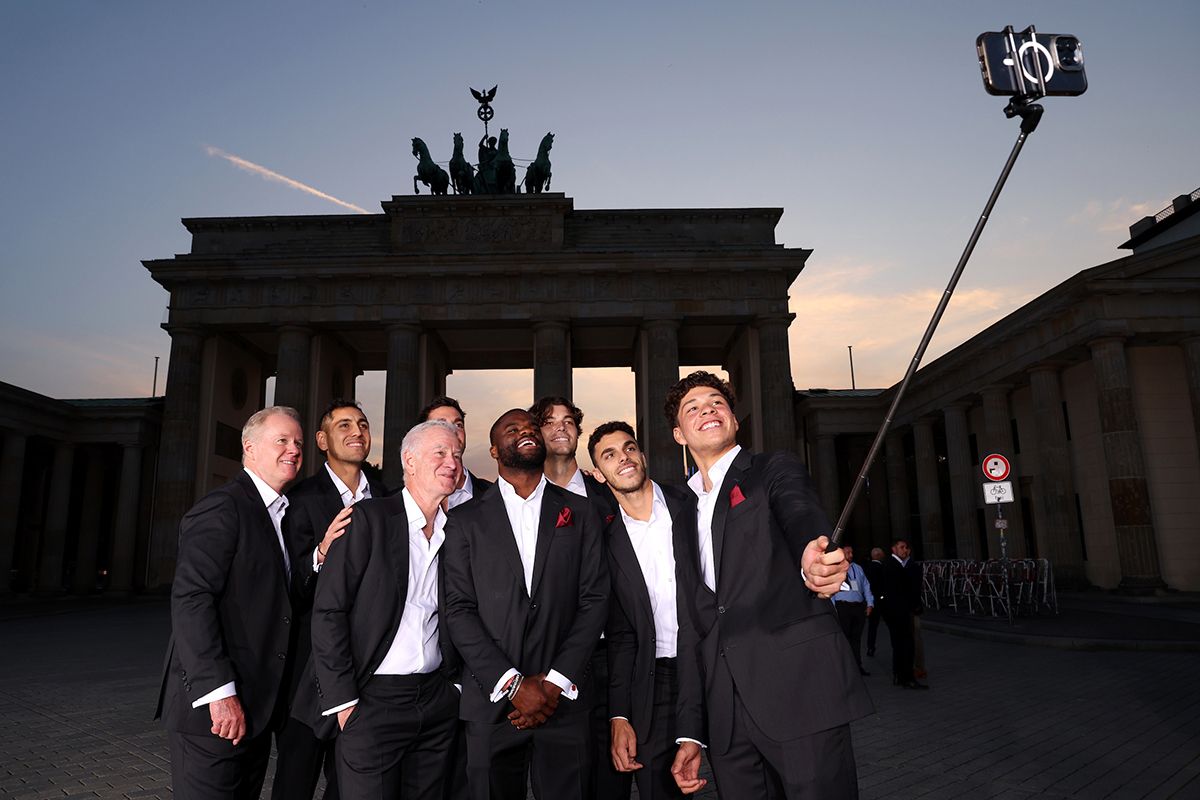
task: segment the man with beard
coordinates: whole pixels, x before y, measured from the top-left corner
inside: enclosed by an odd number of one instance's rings
[[[545,475],[550,482],[592,501],[599,517],[606,518],[618,510],[612,493],[595,478],[579,468],[576,455],[584,413],[570,399],[559,396],[547,396],[538,400],[528,411],[540,425],[547,453],[544,468]],[[607,691],[593,692],[589,728],[593,751],[587,796],[592,800],[608,800],[628,795],[629,779],[614,769],[609,754],[609,716]],[[598,686],[607,686],[609,678],[606,638],[601,637],[593,653],[590,669],[593,681]]]
[[[626,422],[612,421],[595,428],[588,441],[590,456],[620,506],[607,520],[606,539],[612,589],[607,630],[607,655],[609,664],[610,762],[624,782],[622,797],[629,798],[631,772],[642,800],[682,797],[670,771],[675,749],[678,626],[672,520],[693,513],[695,501],[685,489],[655,484],[647,475],[645,457],[636,440],[633,429]]]
[[[273,800],[313,797],[323,766],[326,779],[325,800],[339,798],[332,738],[337,730],[330,720],[321,719],[308,661],[311,649],[311,598],[322,566],[333,542],[344,533],[356,503],[364,499],[384,497],[387,493],[382,484],[369,478],[363,469],[372,447],[369,421],[355,401],[336,398],[320,417],[320,427],[315,436],[317,446],[326,456],[326,463],[316,474],[295,484],[288,492],[289,510],[283,526],[292,541],[305,542],[314,557],[306,564],[296,564],[298,597],[294,620],[298,635],[296,663],[309,668],[296,671],[290,687],[291,716],[279,735],[277,764],[272,791]]]
[[[814,797],[857,798],[858,786],[849,723],[874,711],[829,599],[845,579],[847,566],[840,548],[826,554],[829,526],[803,464],[791,453],[754,454],[738,446],[733,387],[710,372],[697,371],[676,383],[668,392],[664,410],[677,443],[687,446],[699,470],[688,482],[697,499],[696,514],[674,523],[679,608],[679,749],[672,770],[684,793],[697,792],[705,783],[698,776],[701,749],[706,743],[719,793],[732,798],[784,797],[789,800]]]
[[[336,747],[340,793],[347,798],[394,798],[439,800],[443,793],[457,714],[459,693],[450,680],[459,673],[439,627],[439,559],[445,536],[442,502],[458,483],[462,456],[455,429],[445,422],[433,421],[414,426],[400,446],[406,486],[397,496],[363,501],[354,513],[347,534],[333,543],[317,586],[313,615],[313,658],[322,714],[335,720],[341,730]]]
[[[597,519],[587,501],[548,482],[543,472],[545,449],[538,424],[528,412],[514,408],[500,417],[490,430],[491,456],[497,460],[499,475],[496,486],[450,513],[444,557],[445,627],[464,662],[464,691],[459,714],[467,723],[469,794],[475,800],[523,800],[530,771],[535,798],[581,800],[588,759],[587,718],[590,692],[587,664],[606,620],[608,583]]]

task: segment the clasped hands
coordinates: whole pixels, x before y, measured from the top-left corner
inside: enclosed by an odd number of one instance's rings
[[[536,675],[524,676],[511,702],[515,709],[508,714],[508,719],[518,730],[534,728],[544,724],[555,711],[559,703],[562,689],[554,683],[547,681],[544,672]]]

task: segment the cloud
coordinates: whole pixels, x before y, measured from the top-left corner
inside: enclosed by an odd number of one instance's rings
[[[1109,202],[1089,200],[1083,208],[1067,219],[1072,224],[1085,226],[1101,233],[1126,233],[1131,225],[1146,216],[1152,216],[1170,203],[1133,202],[1120,198]]]
[[[222,158],[240,169],[262,177],[267,180],[281,183],[287,186],[362,214],[369,214],[370,212],[358,206],[339,199],[298,181],[287,177],[262,166],[212,146],[205,145],[204,150],[209,156]]]
[[[835,267],[819,275],[804,274],[794,288],[790,308],[797,315],[788,332],[793,376],[796,387],[850,388],[851,382],[848,345],[853,345],[856,386],[866,388],[885,388],[901,380],[945,287],[922,287],[889,295],[872,289],[870,278],[884,271],[882,266]],[[928,363],[990,325],[1030,299],[1036,293],[1020,287],[976,287],[956,290],[922,363]]]

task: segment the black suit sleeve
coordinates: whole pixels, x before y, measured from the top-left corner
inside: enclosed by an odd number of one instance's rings
[[[181,667],[187,675],[187,695],[190,703],[237,678],[236,673],[225,644],[226,640],[218,607],[238,547],[239,521],[234,498],[222,491],[204,497],[181,521],[178,559],[172,587],[171,617],[175,648]]]
[[[678,694],[676,704],[677,736],[705,742],[706,726],[704,703],[704,681],[698,635],[690,611],[694,604],[700,578],[695,569],[677,551],[676,560],[677,607],[678,608],[677,661]]]
[[[607,626],[605,631],[609,674],[608,699],[609,717],[623,717],[632,721],[632,691],[637,647],[636,632],[619,599],[615,586],[617,569],[611,562],[608,568],[614,580],[611,592]]]
[[[797,564],[807,544],[821,535],[829,535],[831,528],[803,462],[794,454],[786,451],[781,451],[769,455],[764,474],[771,512],[784,535],[790,550]]]
[[[451,514],[445,529],[446,538],[443,546],[444,584],[446,615],[445,624],[453,646],[458,652],[467,668],[487,697],[507,670],[516,666],[497,646],[485,628],[478,612],[478,600],[473,579],[472,554],[469,537],[465,527],[475,523],[464,523],[462,514]]]
[[[578,516],[582,518],[581,542],[582,548],[575,618],[570,632],[561,644],[548,669],[556,670],[577,684],[585,671],[607,620],[610,585],[606,558],[603,552],[599,521],[590,503]]]
[[[317,574],[312,567],[313,550],[317,545],[318,539],[315,533],[308,498],[304,497],[293,498],[289,495],[289,507],[283,518],[282,531],[289,548],[294,598],[298,604],[307,605],[311,600],[315,589]]]
[[[331,545],[322,568],[313,601],[312,632],[312,654],[315,673],[323,692],[321,712],[358,698],[351,638],[350,614],[373,546],[370,515],[361,513],[353,516],[345,534]]]

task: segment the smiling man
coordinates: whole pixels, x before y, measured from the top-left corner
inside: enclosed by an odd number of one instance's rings
[[[307,665],[311,649],[311,601],[318,577],[332,543],[343,534],[358,501],[388,495],[382,483],[371,480],[363,469],[371,450],[371,426],[361,408],[352,400],[336,399],[324,410],[314,439],[318,449],[324,453],[327,461],[317,473],[295,484],[287,493],[289,511],[284,520],[284,531],[290,540],[307,549],[311,557],[296,565],[297,598],[294,619],[298,629],[296,664]],[[327,721],[322,725],[309,669],[295,670],[289,690],[291,716],[279,737],[278,755],[272,793],[273,800],[306,800],[313,797],[323,766],[327,784],[324,800],[339,798],[332,739],[338,729]]]
[[[678,590],[679,658],[678,751],[672,770],[681,789],[694,793],[705,784],[698,776],[701,747],[707,746],[718,790],[724,797],[857,798],[857,777],[848,723],[874,711],[829,599],[838,590],[848,570],[841,550],[826,554],[828,524],[802,462],[792,453],[754,454],[738,446],[733,387],[713,374],[698,370],[669,389],[664,411],[677,442],[687,446],[699,470],[688,482],[697,499],[696,513],[675,520],[674,533]]]
[[[607,634],[609,736],[605,737],[612,766],[624,779],[619,797],[629,798],[630,772],[637,784],[639,797],[648,800],[682,796],[671,774],[676,738],[675,701],[678,693],[676,580],[672,520],[694,514],[695,498],[685,488],[657,485],[648,477],[645,457],[630,426],[623,421],[603,423],[592,432],[588,444],[591,457],[619,505],[618,512],[607,517],[606,540],[612,586]]]
[[[557,800],[582,800],[588,760],[587,724],[591,683],[587,665],[605,622],[609,589],[598,522],[587,500],[548,482],[543,472],[546,453],[539,425],[528,412],[514,408],[500,417],[490,429],[491,455],[497,461],[499,478],[491,489],[450,512],[444,558],[445,627],[463,660],[465,684],[459,715],[466,721],[469,794],[475,800],[523,800],[530,771],[535,797]]]
[[[354,513],[347,534],[333,543],[317,586],[313,614],[313,655],[316,688],[322,715],[337,722],[337,777],[341,796],[348,798],[441,798],[448,774],[460,696],[450,680],[457,675],[456,655],[447,646],[439,612],[438,575],[446,518],[441,504],[458,484],[462,469],[462,453],[455,427],[436,420],[418,424],[406,435],[400,449],[406,487],[393,497],[364,500]]]
[[[294,565],[306,556],[302,547],[286,545],[281,523],[289,503],[281,493],[300,474],[302,433],[297,411],[287,407],[269,407],[253,414],[242,429],[243,469],[235,478],[199,501],[181,521],[178,558],[171,594],[172,635],[159,698],[159,709],[168,730],[174,795],[182,800],[259,797],[271,749],[271,733],[279,730],[286,716],[289,676],[295,667],[296,627],[293,623],[291,580]]]

